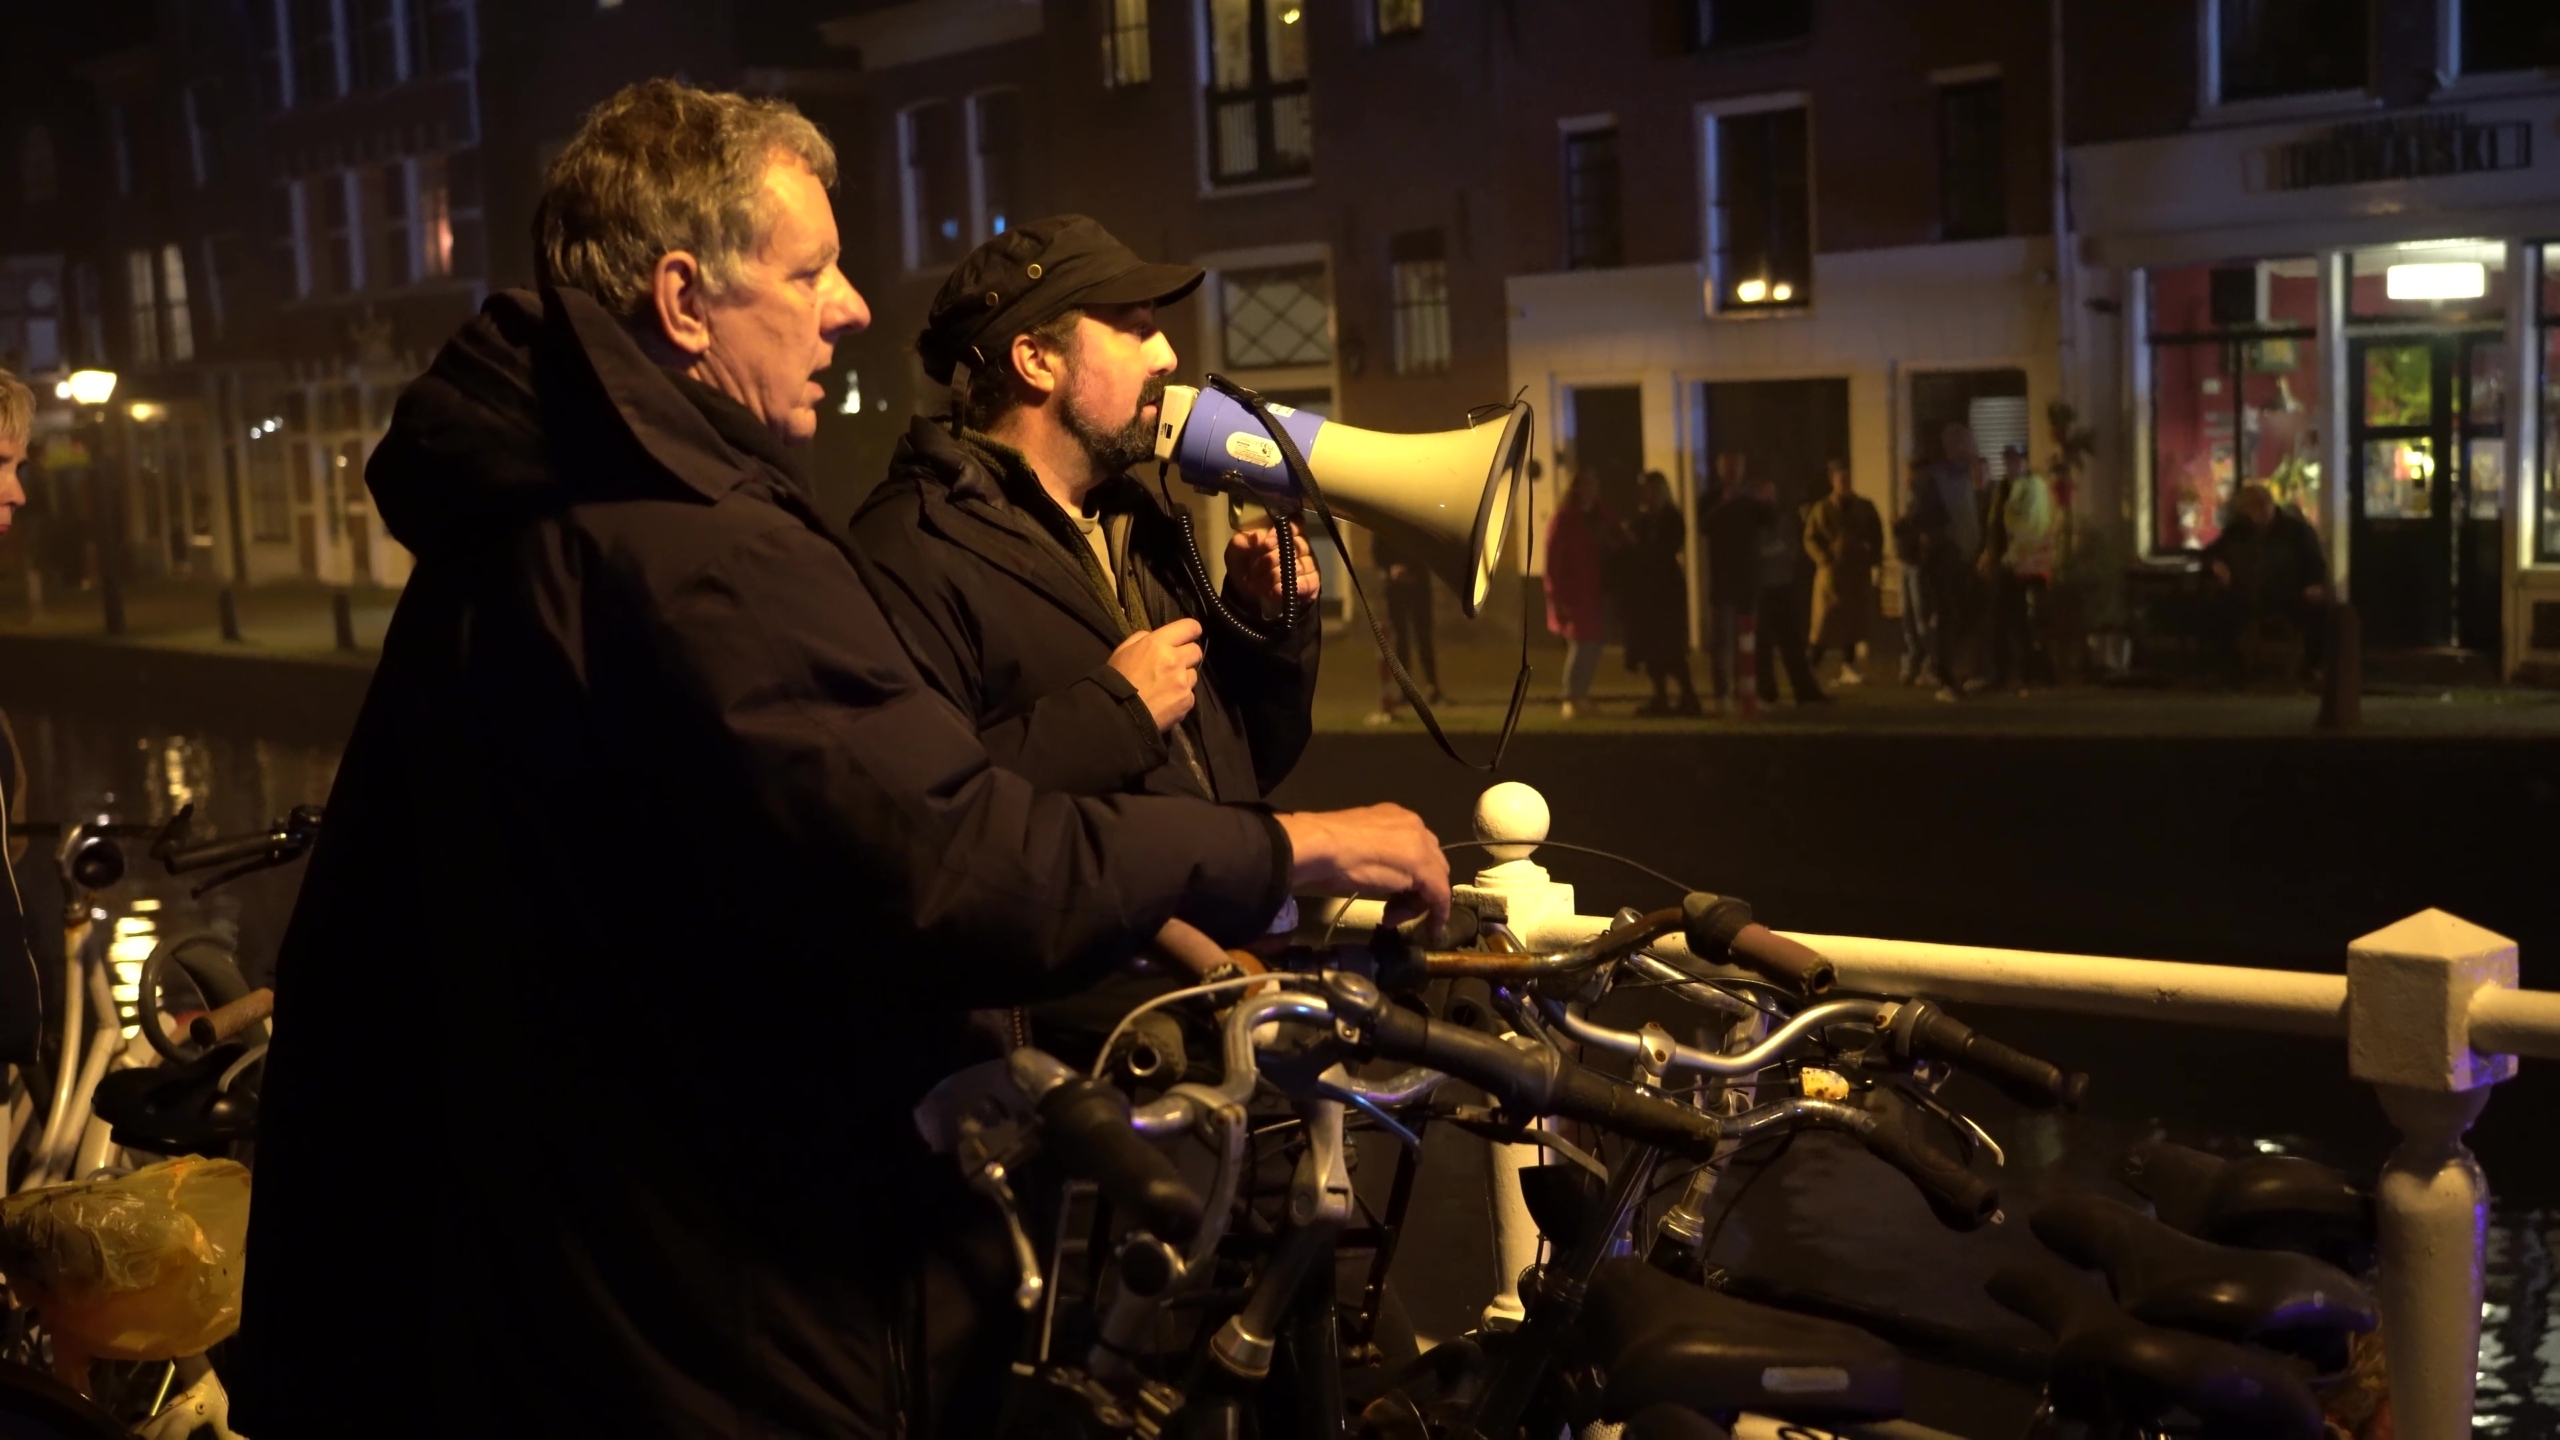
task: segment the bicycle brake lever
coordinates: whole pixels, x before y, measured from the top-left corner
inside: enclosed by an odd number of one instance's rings
[[[1952,1127],[1970,1159],[1975,1154],[1988,1153],[1996,1168],[2005,1168],[2005,1150],[1969,1116],[1948,1106],[1933,1094],[1915,1085],[1898,1084],[1896,1088],[1903,1096]]]

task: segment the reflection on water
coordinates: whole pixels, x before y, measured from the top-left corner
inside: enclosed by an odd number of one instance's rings
[[[2549,1211],[2534,1210],[2494,1217],[2488,1237],[2478,1395],[2474,1424],[2475,1433],[2528,1437],[2560,1436],[2560,1325],[2554,1325],[2554,1242],[2560,1239],[2560,1217]]]
[[[25,813],[31,821],[117,821],[160,825],[191,804],[196,836],[241,833],[264,826],[298,804],[324,802],[338,763],[335,748],[290,745],[251,737],[170,731],[123,720],[11,707],[8,715],[29,769]],[[168,878],[147,856],[148,842],[127,843],[127,879],[98,898],[112,931],[118,1002],[129,1003],[141,961],[160,938],[210,928],[237,939],[244,972],[258,980],[269,974],[299,879],[299,866],[252,876],[200,899],[191,893],[196,881]],[[60,892],[47,835],[32,845],[19,873],[32,916],[59,914]]]

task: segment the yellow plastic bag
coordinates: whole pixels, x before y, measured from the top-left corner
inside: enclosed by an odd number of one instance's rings
[[[92,1358],[155,1361],[197,1354],[238,1329],[250,1191],[250,1172],[237,1162],[190,1157],[155,1164],[126,1176],[43,1188],[0,1201],[0,1269],[18,1303],[37,1310],[54,1338],[57,1370],[67,1382],[84,1386]]]

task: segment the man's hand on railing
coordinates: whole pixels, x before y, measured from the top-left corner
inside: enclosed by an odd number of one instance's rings
[[[1449,863],[1434,835],[1412,811],[1390,803],[1348,810],[1281,814],[1277,817],[1293,846],[1292,889],[1311,893],[1387,897],[1389,924],[1427,911],[1435,929],[1446,924],[1450,902]]]

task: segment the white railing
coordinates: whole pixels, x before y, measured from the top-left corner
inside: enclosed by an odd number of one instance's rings
[[[2405,1440],[2458,1440],[2471,1434],[2482,1300],[2487,1184],[2463,1140],[2496,1082],[2513,1076],[2518,1055],[2560,1060],[2560,993],[2517,990],[2517,951],[2513,941],[2432,909],[2349,943],[2343,975],[1808,934],[1792,935],[1832,959],[1846,988],[2039,1010],[2344,1039],[2350,1078],[2371,1085],[2401,1137],[2378,1178],[2381,1307],[2396,1433]],[[1562,948],[1601,932],[1609,918],[1576,913],[1572,886],[1556,883],[1530,857],[1548,832],[1548,808],[1535,789],[1505,781],[1479,798],[1475,827],[1497,861],[1457,892],[1484,919],[1501,921],[1534,950]],[[1506,1283],[1487,1314],[1517,1318],[1516,1276],[1535,1259],[1537,1233],[1518,1191],[1517,1170],[1537,1154],[1531,1146],[1496,1146],[1492,1177],[1498,1257]],[[1300,934],[1363,929],[1378,923],[1375,903],[1336,901],[1307,908]],[[1676,936],[1656,948],[1684,954]]]

